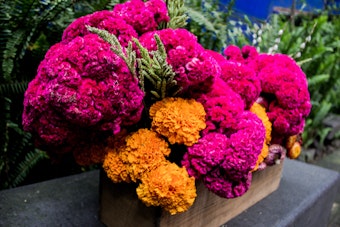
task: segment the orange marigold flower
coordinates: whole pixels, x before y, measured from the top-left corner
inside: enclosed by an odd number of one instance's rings
[[[170,149],[166,141],[161,138],[157,133],[146,129],[139,129],[138,131],[130,134],[126,137],[123,144],[113,148],[107,148],[110,150],[105,157],[103,166],[109,178],[115,182],[119,182],[123,181],[127,182],[131,181],[135,182],[141,178],[143,174],[155,168],[167,159],[164,158],[170,154]],[[113,140],[109,143],[117,145]]]
[[[114,183],[125,182],[131,182],[130,176],[129,176],[128,172],[127,167],[122,161],[120,157],[120,152],[125,150],[125,140],[126,134],[125,136],[121,134],[117,136],[112,136],[108,138],[108,146],[105,148],[106,152],[103,163],[103,168],[105,171],[107,175]]]
[[[107,148],[108,151],[105,157],[103,164],[103,168],[107,175],[114,183],[125,182],[131,182],[131,179],[128,172],[127,166],[122,161],[120,157],[120,150],[115,148]]]
[[[126,144],[125,151],[121,153],[121,158],[124,163],[128,164],[129,168],[128,169],[131,179],[136,182],[136,180],[141,178],[142,174],[156,167],[162,162],[166,160],[165,157],[169,155],[171,150],[168,146],[168,143],[164,140],[155,132],[151,131],[147,129],[139,129],[137,132],[133,133],[126,138]]]
[[[298,158],[301,152],[301,145],[297,142],[295,142],[292,147],[288,150],[287,155],[289,158],[294,159]]]
[[[297,140],[298,135],[294,135],[289,137],[288,137],[286,141],[286,149],[288,150],[293,147],[293,146]]]
[[[271,138],[272,125],[266,113],[265,108],[261,105],[257,103],[255,103],[251,106],[250,111],[255,114],[261,119],[263,124],[265,127],[266,131],[266,135],[263,147],[257,161],[256,165],[253,170],[253,171],[257,170],[260,163],[264,161],[264,159],[268,156],[269,152],[269,148],[268,145],[270,144]]]
[[[193,203],[196,197],[195,179],[189,176],[184,166],[181,168],[173,163],[168,162],[164,162],[164,164],[159,166],[155,169],[149,172],[143,176],[141,183],[136,190],[139,198],[141,200],[148,206],[160,206],[167,211],[172,215],[183,212],[189,209]]]
[[[205,116],[206,114],[203,105],[193,99],[188,100],[180,98],[174,98],[170,97],[157,102],[151,106],[150,111],[150,116],[152,119],[152,129],[162,135],[168,138],[169,142],[172,144],[176,143],[180,144],[184,144],[187,146],[191,146],[197,142],[200,137],[199,132],[206,127],[205,120]]]

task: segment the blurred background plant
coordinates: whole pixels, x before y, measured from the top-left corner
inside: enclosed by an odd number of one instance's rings
[[[340,56],[340,42],[338,32],[340,28],[339,6],[326,8],[317,12],[307,12],[302,9],[293,10],[287,13],[273,14],[266,20],[261,20],[255,17],[247,16],[234,9],[236,0],[231,0],[223,4],[217,0],[184,0],[189,20],[186,28],[197,35],[199,42],[206,48],[221,52],[226,45],[236,45],[241,47],[245,45],[255,45],[260,52],[275,53],[279,52],[290,55],[300,63],[308,78],[313,108],[309,118],[306,123],[305,131],[303,135],[305,151],[301,157],[305,161],[310,161],[321,156],[331,142],[340,139],[340,133],[330,124],[325,125],[325,119],[338,115],[340,108]],[[63,29],[76,18],[99,10],[110,9],[116,4],[126,0],[88,0],[84,1],[68,0],[22,0],[6,1],[2,0],[0,6],[0,131],[0,189],[13,187],[23,184],[80,172],[85,170],[74,163],[71,157],[58,165],[53,165],[44,151],[36,149],[30,134],[22,130],[21,121],[23,95],[29,81],[34,78],[38,66],[50,46],[60,41]]]

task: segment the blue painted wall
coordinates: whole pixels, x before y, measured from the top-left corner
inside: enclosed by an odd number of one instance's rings
[[[267,19],[269,15],[273,12],[273,7],[276,6],[290,8],[292,4],[292,0],[235,0],[234,9],[241,13],[247,14],[247,15],[263,20]],[[301,0],[296,0],[296,9],[301,9],[304,1],[306,4],[304,11],[310,11],[319,10],[324,8],[324,4],[323,0],[307,0],[303,1]],[[231,0],[220,0],[221,3],[227,5]],[[339,4],[340,0],[333,0],[335,2]]]

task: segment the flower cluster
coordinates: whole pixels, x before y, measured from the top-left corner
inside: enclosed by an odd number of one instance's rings
[[[120,131],[121,127],[137,123],[140,119],[143,108],[142,102],[144,95],[138,85],[137,79],[133,77],[122,60],[109,49],[109,45],[96,35],[89,34],[82,37],[78,36],[68,43],[59,43],[52,46],[39,66],[37,75],[29,85],[25,95],[23,121],[24,129],[33,132],[41,143],[55,146],[67,144],[73,144],[84,139],[79,131],[87,130],[99,132],[111,131],[115,134]]]
[[[206,49],[199,44],[195,35],[183,28],[169,28],[170,20],[166,3],[162,0],[131,0],[115,6],[113,10],[104,10],[78,18],[65,29],[61,42],[52,46],[39,66],[36,77],[31,81],[25,94],[23,120],[24,129],[31,132],[37,140],[37,145],[48,151],[51,156],[59,157],[71,151],[75,159],[81,166],[101,163],[108,177],[114,182],[135,182],[137,196],[148,206],[160,206],[172,214],[186,211],[194,202],[196,195],[195,180],[200,180],[211,191],[222,198],[234,198],[242,195],[251,187],[252,173],[282,161],[285,157],[296,158],[301,150],[300,135],[311,106],[306,77],[294,60],[283,54],[259,54],[253,46],[237,47],[228,45],[222,53]]]
[[[154,37],[155,33],[159,36],[163,43],[167,54],[167,60],[176,74],[175,79],[177,81],[178,85],[182,87],[184,93],[189,90],[196,89],[202,90],[207,88],[213,82],[214,78],[219,77],[221,70],[215,59],[197,42],[197,38],[191,33],[184,29],[163,29],[157,31],[146,33],[139,38],[142,45],[150,51],[155,50],[157,46]]]
[[[116,5],[113,10],[113,15],[122,19],[128,24],[132,26],[137,32],[140,35],[147,32],[156,30],[159,24],[163,22],[168,22],[170,18],[169,18],[166,6],[162,0],[152,0],[145,2],[141,0],[132,0],[125,3]]]
[[[169,143],[174,144],[174,143],[183,144],[187,146],[191,146],[197,142],[200,136],[199,133],[206,127],[205,122],[205,111],[201,103],[199,103],[192,99],[191,100],[179,98],[166,98],[162,100],[157,102],[151,106],[150,111],[150,116],[152,119],[152,126],[153,130],[160,134],[164,136],[168,139]]]
[[[195,181],[194,178],[190,178],[185,168],[181,168],[173,163],[166,163],[165,165],[161,165],[155,169],[152,170],[146,173],[146,175],[141,179],[141,183],[136,190],[138,196],[146,205],[151,206],[160,206],[166,210],[171,214],[174,214],[183,212],[190,208],[194,201],[196,197]]]

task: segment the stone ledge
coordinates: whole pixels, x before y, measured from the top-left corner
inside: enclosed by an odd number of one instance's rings
[[[12,189],[0,191],[0,226],[104,226],[98,221],[99,201],[99,171],[92,171],[81,174],[52,180]],[[327,226],[332,205],[336,194],[339,193],[340,183],[340,174],[334,171],[292,160],[285,160],[283,174],[279,189],[261,201],[227,223],[223,226],[244,227],[251,226],[261,227],[274,226],[278,227],[285,226],[305,226],[314,227]]]

